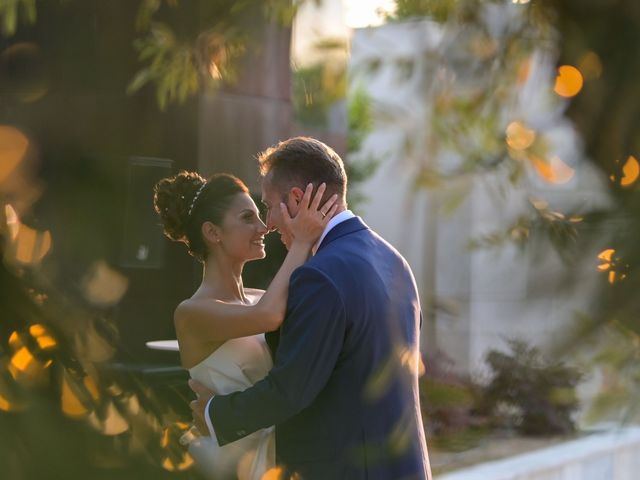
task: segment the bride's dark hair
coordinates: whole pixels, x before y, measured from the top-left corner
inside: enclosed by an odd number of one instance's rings
[[[202,236],[201,229],[202,224],[207,221],[220,225],[227,210],[234,196],[239,193],[248,193],[248,189],[242,181],[233,175],[225,174],[216,174],[207,179],[195,172],[182,171],[175,175],[161,180],[154,186],[154,208],[161,218],[166,236],[171,240],[186,243],[190,254],[200,261],[204,261],[207,257],[208,252]]]

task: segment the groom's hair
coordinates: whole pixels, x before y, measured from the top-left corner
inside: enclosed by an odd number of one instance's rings
[[[284,193],[296,186],[304,190],[308,183],[313,183],[316,187],[321,183],[327,183],[326,195],[331,195],[335,193],[344,198],[347,186],[347,177],[342,159],[332,148],[320,141],[309,137],[294,137],[269,148],[259,154],[258,161],[262,178],[269,177],[269,182]]]

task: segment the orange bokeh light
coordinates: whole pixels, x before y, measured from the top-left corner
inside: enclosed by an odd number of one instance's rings
[[[35,338],[37,343],[39,347],[43,350],[49,349],[54,347],[58,344],[53,337],[49,334],[45,327],[39,324],[34,324],[29,329],[30,334]]]
[[[580,92],[583,86],[584,82],[583,76],[576,67],[568,65],[563,65],[558,68],[558,74],[556,78],[554,90],[560,96],[568,98],[575,96]]]
[[[183,471],[189,469],[193,465],[194,461],[190,454],[185,452],[183,456],[182,461],[174,462],[171,458],[167,458],[163,461],[162,466],[165,470],[172,471]]]
[[[615,249],[606,249],[604,250],[598,254],[598,258],[602,260],[607,260],[605,261],[610,262],[613,254],[615,253]]]
[[[27,137],[19,130],[14,127],[5,125],[0,125],[0,182],[3,182],[15,169],[23,159],[29,145]]]
[[[575,170],[558,157],[554,156],[548,162],[536,156],[531,156],[531,160],[536,171],[540,177],[549,183],[558,184],[563,184],[569,182],[575,174]]]
[[[623,168],[623,176],[620,181],[621,186],[627,187],[635,183],[640,175],[640,165],[637,159],[633,156],[629,156]]]
[[[531,146],[535,140],[536,136],[536,132],[532,129],[530,129],[524,124],[518,121],[514,121],[507,126],[506,133],[506,141],[509,147],[515,150],[524,150]]]

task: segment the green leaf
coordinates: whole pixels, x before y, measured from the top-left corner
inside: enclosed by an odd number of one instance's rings
[[[3,22],[3,30],[9,37],[15,34],[17,23],[17,7],[15,3],[6,5]]]
[[[136,92],[151,80],[151,72],[147,69],[143,69],[138,72],[128,85],[126,90],[127,94],[132,94]]]

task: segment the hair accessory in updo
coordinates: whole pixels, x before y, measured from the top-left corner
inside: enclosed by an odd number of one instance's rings
[[[191,217],[195,204],[197,200],[203,191],[207,184],[207,182],[204,182],[198,190],[193,198],[193,199],[188,210],[188,216]]]
[[[217,225],[221,225],[233,199],[239,193],[247,193],[249,189],[237,178],[228,174],[215,174],[207,180],[196,172],[181,171],[177,174],[160,180],[154,187],[154,208],[161,218],[165,235],[172,240],[186,243],[189,253],[202,262],[207,256],[208,250],[203,238],[201,229],[203,222],[211,222]]]

